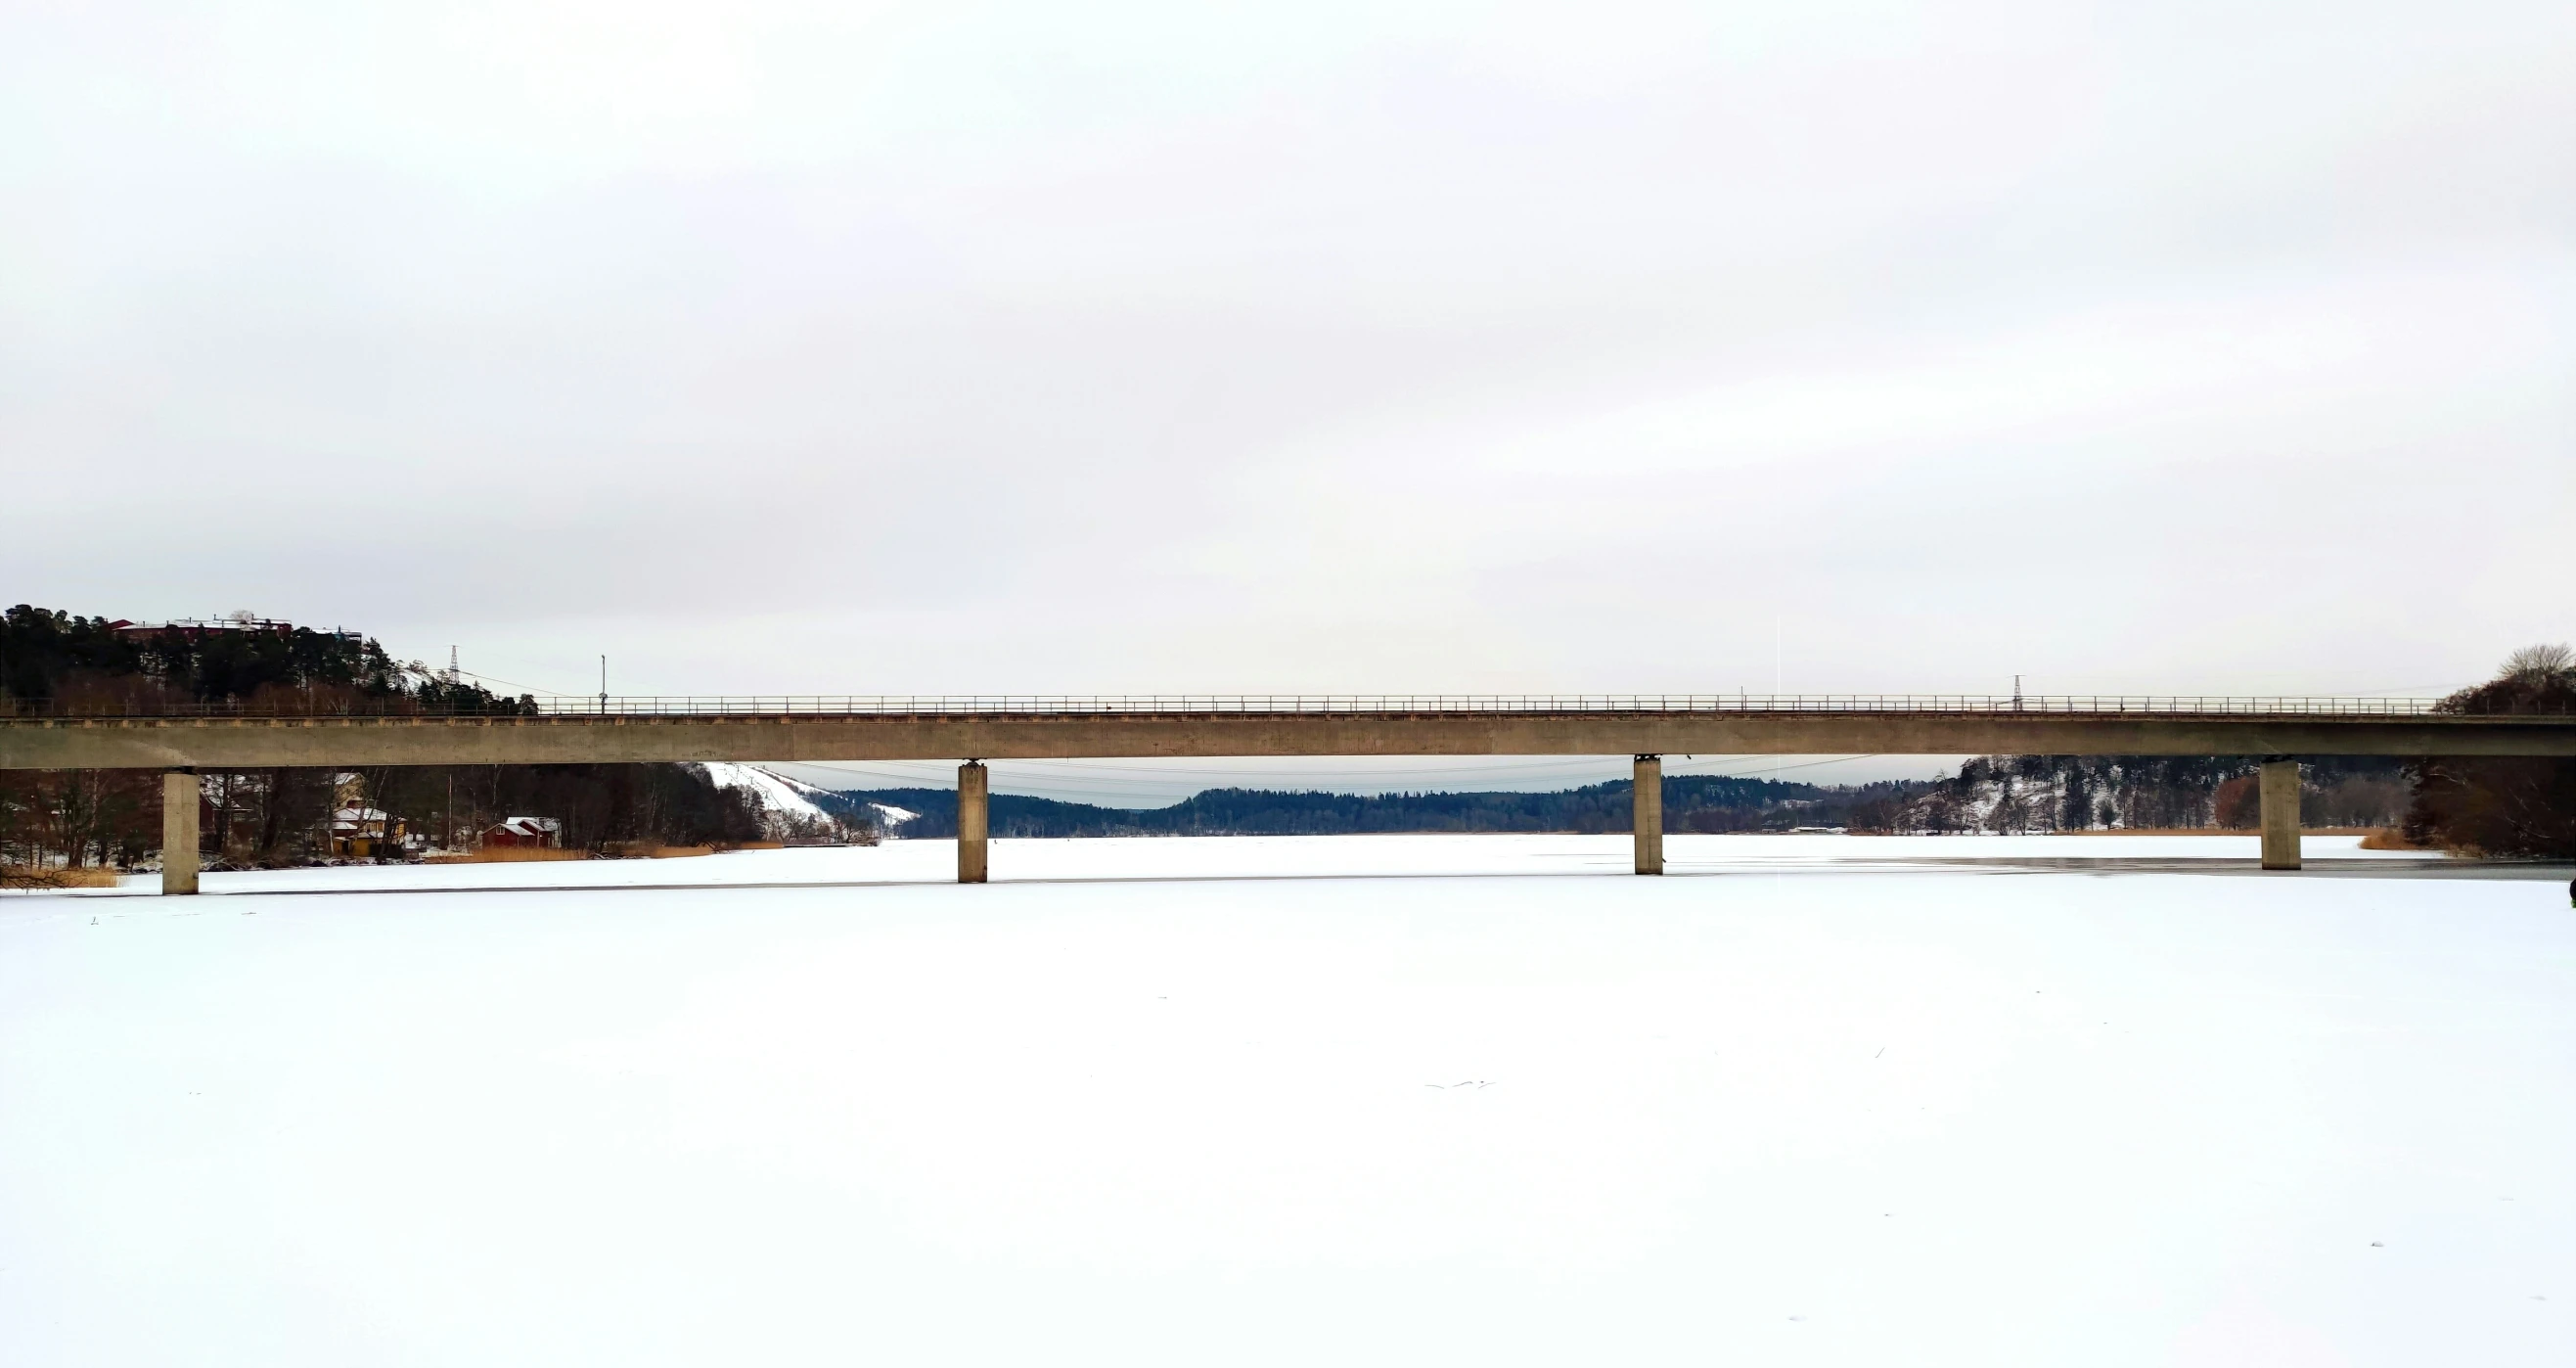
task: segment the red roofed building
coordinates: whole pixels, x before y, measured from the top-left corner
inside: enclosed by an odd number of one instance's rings
[[[485,830],[482,834],[482,844],[487,847],[555,848],[561,844],[561,823],[560,819],[514,816]]]

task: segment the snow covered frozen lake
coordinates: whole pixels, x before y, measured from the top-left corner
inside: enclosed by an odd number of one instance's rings
[[[1671,838],[1669,878],[1628,877],[1623,835],[997,841],[991,886],[956,887],[949,842],[645,861],[213,874],[197,900],[99,893],[0,897],[0,1361],[12,1364],[679,1364],[2566,1364],[2576,1345],[2576,929],[2564,878],[2468,878],[2312,836],[2306,874],[2252,875],[2253,838]]]

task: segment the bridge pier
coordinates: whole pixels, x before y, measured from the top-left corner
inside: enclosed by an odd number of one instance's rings
[[[978,884],[987,882],[988,770],[980,761],[970,760],[960,766],[958,784],[958,882]]]
[[[2288,757],[2267,757],[2260,768],[2259,787],[2261,835],[2261,868],[2267,870],[2298,870],[2301,866],[2300,800],[2301,794],[2299,761]]]
[[[1632,828],[1634,835],[1635,873],[1639,875],[1661,875],[1664,871],[1662,807],[1662,781],[1660,757],[1655,755],[1637,755],[1634,760],[1632,799]]]
[[[192,895],[199,892],[200,780],[194,770],[168,770],[164,776],[161,892],[165,895]]]

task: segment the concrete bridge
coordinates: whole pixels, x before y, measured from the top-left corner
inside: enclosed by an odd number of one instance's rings
[[[547,705],[527,714],[295,715],[216,706],[146,715],[56,714],[27,708],[0,718],[0,769],[156,768],[165,771],[164,893],[195,892],[199,772],[266,768],[703,761],[830,762],[959,759],[959,880],[985,881],[989,759],[1315,756],[1633,755],[1635,872],[1662,873],[1662,755],[1867,754],[2189,755],[2261,757],[2262,867],[2298,868],[2298,755],[2576,756],[2576,716],[2438,714],[2427,700],[2333,698],[1842,696],[1665,696],[1596,697],[645,698]]]

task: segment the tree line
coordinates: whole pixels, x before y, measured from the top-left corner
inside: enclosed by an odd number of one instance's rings
[[[998,793],[988,799],[988,830],[996,837],[1070,837],[1131,835],[1309,835],[1414,832],[1627,832],[1631,823],[1631,781],[1620,780],[1554,792],[1403,792],[1371,795],[1227,788],[1206,790],[1163,808],[1125,809]],[[1833,791],[1810,784],[1731,776],[1670,776],[1663,781],[1667,830],[1711,832],[1787,828],[1833,797]],[[953,837],[956,833],[956,796],[952,789],[900,788],[842,792],[837,797],[849,819],[860,819],[874,803],[917,813],[899,829],[905,837]]]
[[[1758,833],[1823,827],[1889,835],[2257,826],[2251,760],[2159,757],[1988,756],[1970,759],[1950,778],[1829,786],[1732,776],[1667,776],[1662,783],[1665,829],[1677,833]],[[989,798],[989,829],[995,837],[1073,837],[1127,835],[1291,835],[1465,832],[1625,833],[1632,828],[1632,782],[1618,780],[1555,792],[1407,792],[1376,795],[1227,788],[1206,790],[1163,808],[1131,810],[1004,793]],[[2396,826],[2406,809],[2400,761],[2336,759],[2316,762],[2303,801],[2303,820],[2312,827]],[[953,789],[892,788],[839,793],[847,820],[860,820],[874,803],[915,812],[899,829],[905,837],[954,837],[956,809]]]
[[[392,824],[454,848],[507,816],[541,816],[560,820],[564,845],[596,849],[616,843],[691,845],[759,840],[771,823],[756,793],[717,786],[695,765],[388,766],[358,770],[298,768],[202,773],[204,853],[221,863],[274,867],[330,858],[332,814],[348,806],[384,812]],[[178,705],[232,705],[287,712],[535,712],[533,697],[510,698],[392,657],[374,640],[355,633],[216,625],[197,631],[130,632],[103,617],[80,617],[21,604],[0,614],[0,707],[146,712]],[[130,865],[158,851],[161,834],[161,779],[151,770],[0,771],[0,865]]]
[[[1856,830],[1939,832],[2197,828],[2251,829],[2260,825],[2259,761],[2250,757],[2153,757],[1990,756],[1969,760],[1954,777],[1915,787],[1901,786],[1850,804],[1845,823]],[[2326,757],[2303,758],[2300,805],[2303,827],[2397,828],[2411,844],[2468,855],[2516,858],[2576,858],[2576,760],[2545,757]],[[2530,647],[2512,654],[2490,681],[2449,694],[2434,705],[2435,714],[2459,716],[2565,716],[2576,712],[2576,652],[2563,645]]]
[[[2407,836],[2417,841],[2487,855],[2553,858],[2576,858],[2576,760],[2538,757],[2427,758],[2410,759],[2404,770],[2413,797],[2404,823]],[[2492,681],[2445,697],[2436,710],[2454,714],[2564,715],[2576,711],[2576,651],[2564,645],[2542,645],[2515,652]]]
[[[2250,757],[2084,756],[2029,755],[1972,757],[1952,777],[1859,795],[1843,809],[1843,825],[1859,831],[1926,834],[2130,830],[2252,829],[2259,826],[2258,759]],[[2310,828],[2396,827],[2405,816],[2407,800],[2402,761],[2372,757],[2314,757],[2302,765],[2301,822]]]
[[[21,604],[0,613],[0,701],[67,712],[146,712],[178,706],[228,706],[289,713],[430,712],[534,713],[533,696],[505,697],[473,684],[443,677],[419,662],[398,662],[376,641],[353,632],[222,621],[153,631],[125,630],[105,617],[83,617]]]

